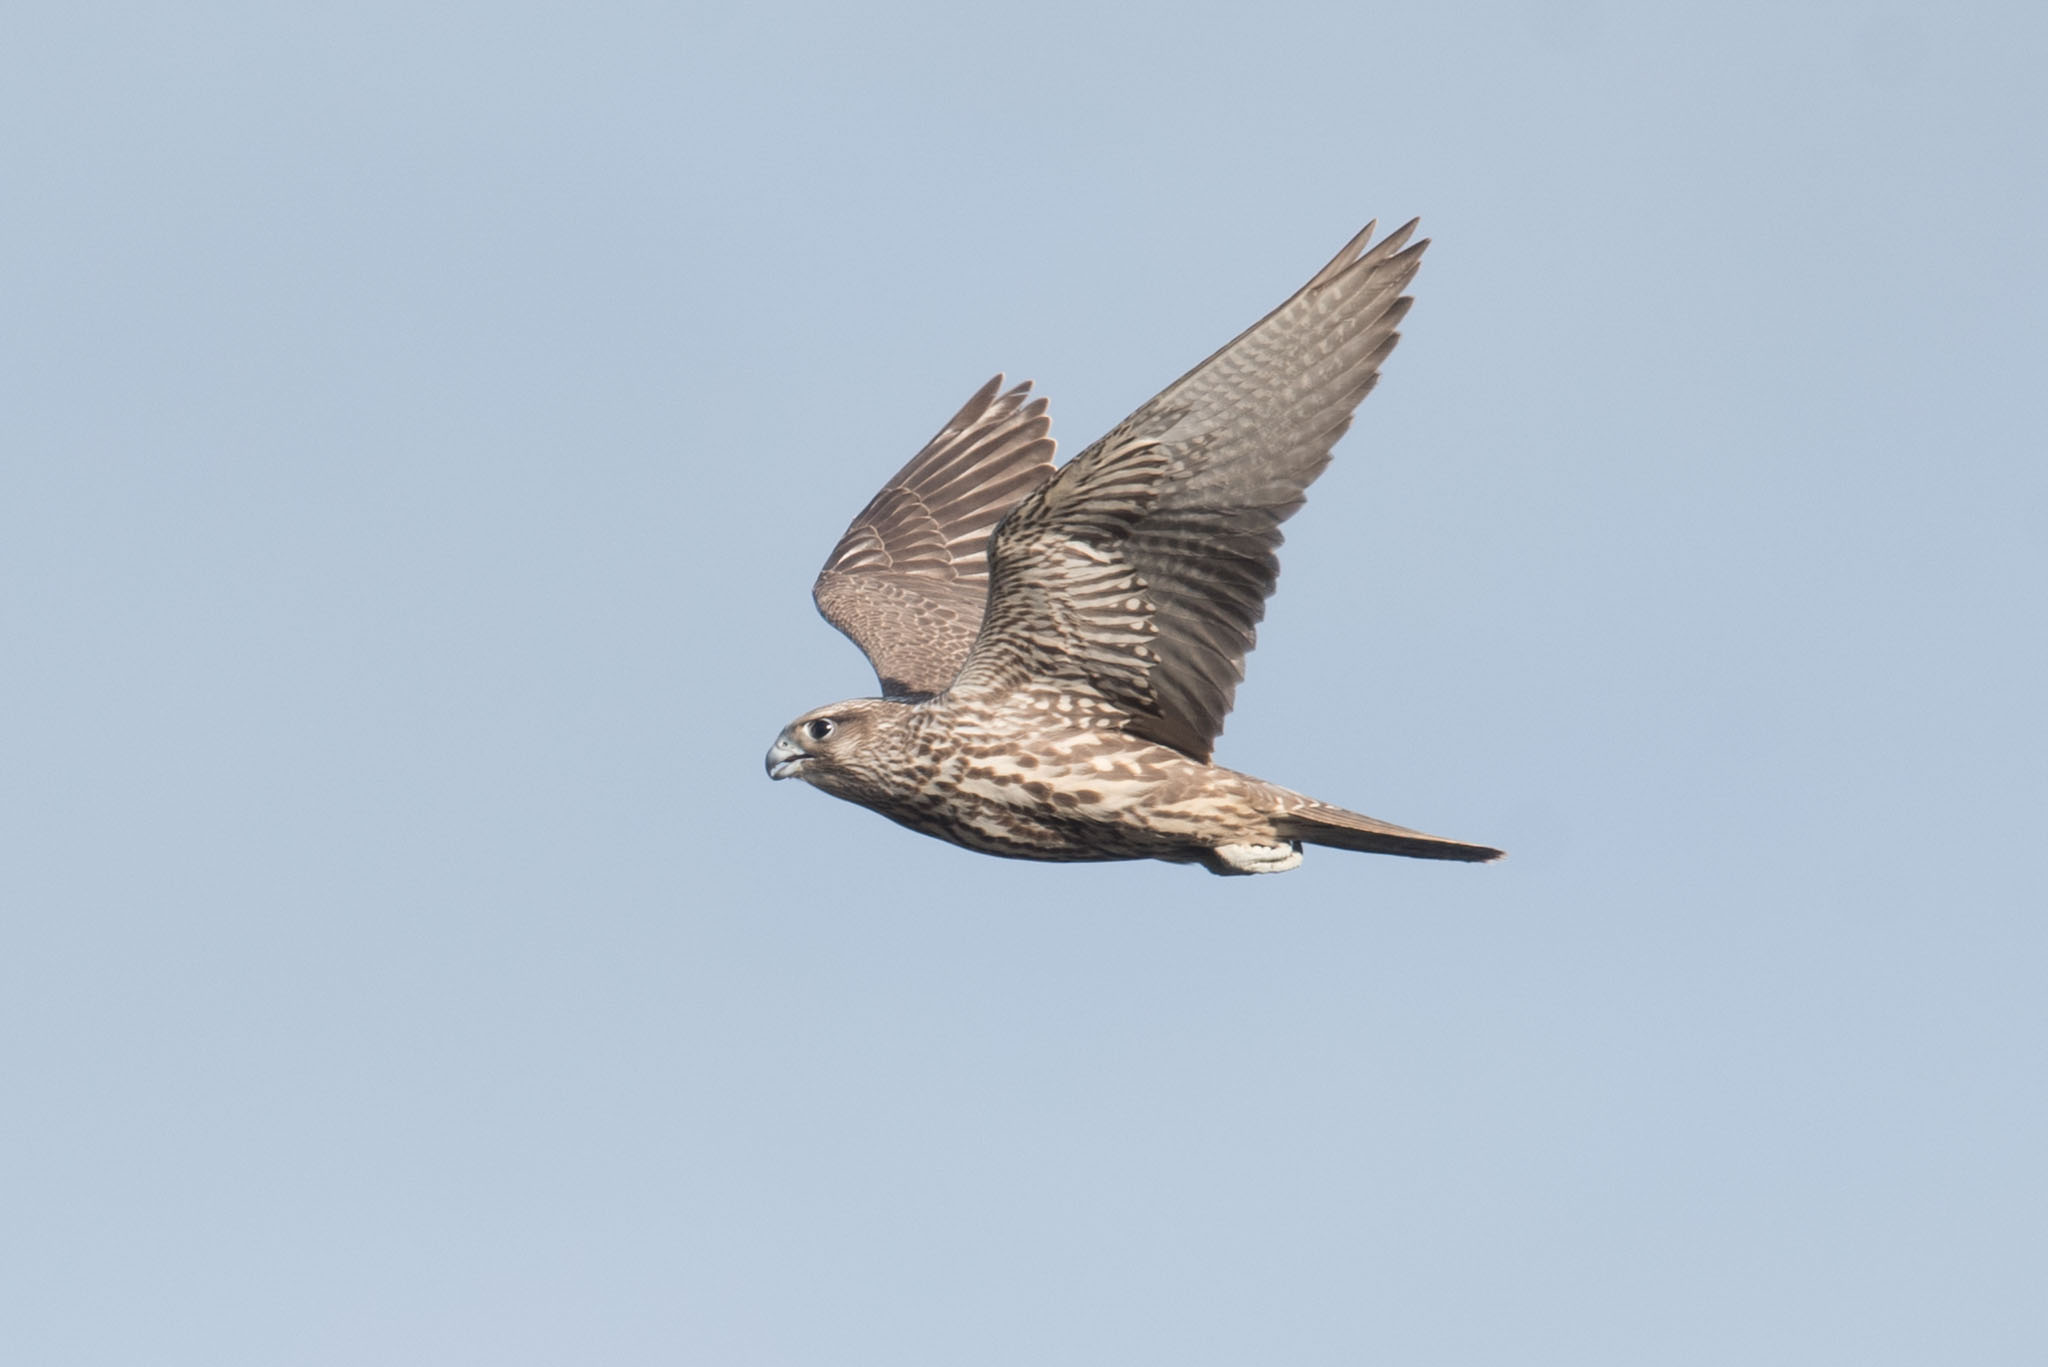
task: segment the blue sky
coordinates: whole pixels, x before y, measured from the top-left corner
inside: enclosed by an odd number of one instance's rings
[[[29,6],[0,56],[0,613],[0,787],[10,838],[0,862],[0,1333],[38,1363],[1758,1363],[2026,1362],[2048,1353],[2048,932],[2036,868],[2048,803],[2044,341],[2048,20],[2025,6],[1330,6],[1035,8],[583,6]],[[1226,880],[1165,865],[1042,867],[971,856],[761,773],[761,753],[789,717],[873,686],[861,657],[810,611],[808,582],[850,514],[992,372],[1036,380],[1069,455],[1303,281],[1371,216],[1433,236],[1403,343],[1303,514],[1219,759],[1349,807],[1510,851],[1483,869],[1318,851],[1286,877]]]

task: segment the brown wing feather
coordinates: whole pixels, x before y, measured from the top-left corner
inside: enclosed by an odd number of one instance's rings
[[[1413,277],[1426,241],[1407,246],[1413,221],[1371,246],[1372,223],[1293,297],[1141,408],[1065,467],[1006,519],[993,538],[992,589],[986,624],[955,688],[1010,687],[1034,678],[1093,692],[1131,713],[1133,731],[1207,761],[1277,579],[1281,523],[1297,509],[1399,337],[1395,329],[1411,301],[1400,293]]]
[[[909,696],[941,692],[954,680],[980,627],[986,596],[988,541],[996,522],[1051,473],[1054,448],[1044,399],[1029,400],[1029,381],[1003,392],[1000,374],[990,381],[892,478],[848,527],[814,583],[813,596],[822,615],[860,647],[875,668],[885,696]]]

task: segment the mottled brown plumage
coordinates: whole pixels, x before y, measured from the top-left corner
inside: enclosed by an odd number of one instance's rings
[[[991,854],[1064,862],[1145,858],[1201,863],[1216,873],[1280,872],[1299,865],[1303,843],[1438,859],[1492,860],[1501,852],[1419,833],[1328,805],[1208,762],[1278,575],[1279,525],[1299,507],[1393,346],[1423,248],[1409,223],[1372,246],[1370,224],[1298,293],[1055,472],[1045,401],[992,379],[883,489],[842,536],[813,589],[821,612],[869,655],[884,695],[817,708],[786,727],[767,756],[772,777],[796,777],[922,832]]]

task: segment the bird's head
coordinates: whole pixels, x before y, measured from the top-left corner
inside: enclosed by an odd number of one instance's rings
[[[767,774],[773,779],[798,778],[833,793],[858,800],[863,790],[876,786],[881,755],[888,747],[879,743],[896,713],[907,709],[905,704],[891,700],[869,698],[840,702],[805,713],[783,729],[766,755]]]

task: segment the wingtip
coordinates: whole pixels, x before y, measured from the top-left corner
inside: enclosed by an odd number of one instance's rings
[[[1310,282],[1310,288],[1323,284],[1356,266],[1369,262],[1378,263],[1397,258],[1411,258],[1419,255],[1428,246],[1429,238],[1409,244],[1409,239],[1420,224],[1419,217],[1413,217],[1375,243],[1373,239],[1378,223],[1376,218],[1368,222]]]

